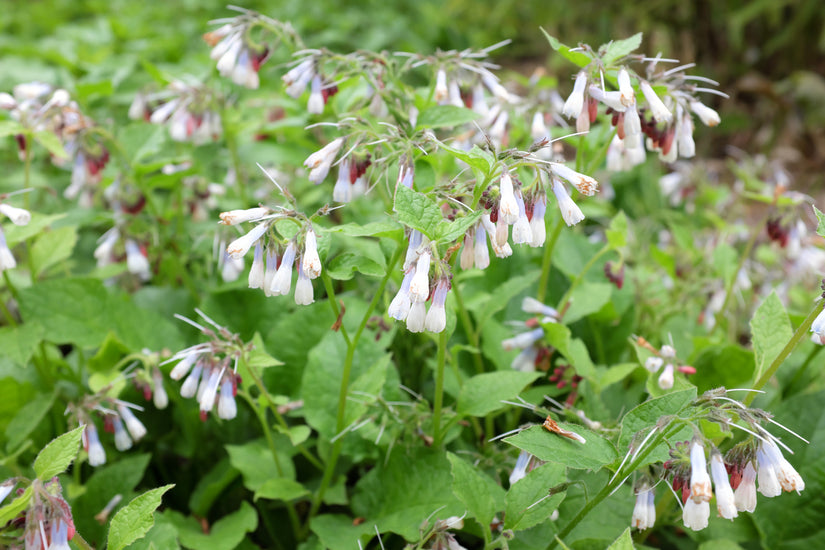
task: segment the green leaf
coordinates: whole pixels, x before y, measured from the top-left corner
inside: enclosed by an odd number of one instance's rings
[[[6,447],[7,451],[11,453],[24,441],[39,424],[51,408],[54,400],[54,394],[40,394],[21,408],[8,425],[6,431],[7,442]]]
[[[443,143],[439,142],[439,148],[446,150],[456,158],[473,168],[480,170],[485,176],[490,173],[495,162],[495,156],[491,153],[481,149],[475,144],[470,151],[466,151],[451,147]]]
[[[195,515],[206,517],[215,501],[220,495],[240,474],[238,470],[232,467],[228,458],[223,458],[208,471],[205,475],[201,476],[196,485],[189,498],[189,508]]]
[[[431,521],[461,515],[466,507],[458,500],[450,489],[452,482],[451,466],[444,452],[420,447],[409,449],[395,446],[386,461],[381,461],[358,481],[352,500],[352,510],[356,516],[365,517],[367,525],[376,525],[381,532],[395,532],[409,541],[418,540],[420,524],[429,517]]]
[[[758,379],[764,371],[774,360],[793,336],[793,330],[787,312],[774,290],[759,306],[750,322],[756,366],[756,371],[753,379]]]
[[[437,231],[437,241],[444,243],[450,243],[462,237],[466,234],[470,227],[476,223],[484,213],[483,210],[474,211],[463,217],[451,222],[443,220],[438,224]]]
[[[565,492],[559,492],[548,498],[549,490],[567,481],[565,466],[561,464],[547,463],[532,470],[523,478],[510,487],[505,498],[505,529],[522,530],[528,529],[547,520],[554,510],[556,510],[565,496]]]
[[[332,395],[337,396],[341,384],[344,362],[347,352],[347,347],[340,333],[328,332],[318,345],[310,351],[302,382],[302,397],[304,401],[304,413],[307,423],[328,440],[337,434],[337,398],[331,399]],[[385,382],[390,356],[384,352],[383,348],[371,338],[361,338],[355,350],[351,378],[353,382],[349,391],[362,391],[369,394],[377,394]],[[344,425],[349,425],[366,412],[367,405],[363,403],[364,397],[360,396],[348,403]]]
[[[478,520],[483,529],[487,529],[496,513],[503,507],[505,492],[493,479],[482,473],[476,468],[454,454],[448,452],[447,457],[452,467],[452,489],[455,495],[464,503],[470,516]]]
[[[393,220],[384,220],[382,221],[372,222],[362,225],[355,223],[350,223],[339,225],[329,229],[328,232],[338,232],[348,236],[361,237],[365,236],[386,237],[397,237],[403,234],[403,227]]]
[[[299,445],[308,439],[311,433],[311,429],[307,426],[303,425],[297,425],[286,428],[276,424],[275,428],[278,432],[282,433],[290,438],[290,442],[295,446]]]
[[[580,67],[584,67],[591,62],[591,58],[584,53],[578,51],[574,52],[567,46],[563,44],[555,38],[547,33],[541,26],[540,28],[553,49],[557,51],[564,57]]]
[[[332,279],[339,280],[351,280],[356,270],[364,275],[381,278],[386,274],[386,269],[375,261],[360,254],[349,252],[344,252],[331,260],[326,268],[328,274]]]
[[[67,469],[75,459],[79,450],[79,446],[84,427],[80,426],[73,430],[62,435],[51,441],[37,456],[34,463],[34,470],[38,478],[44,481],[48,480]]]
[[[591,314],[599,311],[609,302],[612,293],[613,285],[609,283],[602,283],[584,282],[572,292],[570,299],[570,306],[564,315],[563,322],[568,325]]]
[[[253,346],[252,350],[249,353],[247,364],[248,368],[258,369],[283,365],[284,363],[276,359],[267,353],[260,334],[256,332],[252,340]]]
[[[438,128],[459,126],[470,122],[477,119],[480,115],[476,112],[470,109],[449,105],[436,105],[425,110],[419,115],[416,128]]]
[[[132,500],[129,504],[117,512],[111,521],[108,538],[108,550],[121,550],[133,542],[143,537],[151,528],[154,524],[154,513],[161,503],[162,495],[175,485],[169,484],[146,492]]]
[[[117,461],[94,469],[92,474],[84,483],[84,492],[72,501],[72,508],[76,528],[88,540],[105,541],[107,525],[102,525],[94,518],[107,504],[114,497],[119,494],[124,499],[118,506],[125,506],[130,500],[136,496],[133,491],[143,477],[150,460],[150,453],[139,454],[119,455]],[[118,511],[117,507],[110,512],[110,518]]]
[[[640,368],[638,363],[623,363],[615,365],[603,371],[598,379],[598,386],[603,389],[611,385],[624,379],[637,368]]]
[[[32,494],[32,489],[30,485],[25,490],[22,495],[21,495],[4,506],[0,508],[0,525],[4,526],[16,517],[28,507]]]
[[[284,477],[288,479],[295,479],[294,465],[290,457],[278,448],[278,456],[282,474],[274,462],[270,449],[263,438],[240,445],[225,445],[232,466],[241,472],[246,487],[254,492],[259,490],[270,479]]]
[[[634,550],[634,546],[629,527],[608,547],[608,550]]]
[[[47,231],[41,234],[32,247],[31,252],[34,269],[38,277],[42,275],[47,269],[63,261],[71,256],[78,238],[77,232],[75,226],[65,226],[51,231]]]
[[[584,444],[551,432],[538,425],[531,427],[505,439],[504,441],[535,456],[541,460],[548,462],[559,463],[571,468],[578,469],[599,470],[602,466],[614,462],[617,457],[616,450],[609,441],[579,425],[557,422],[560,428],[579,434],[586,440]]]
[[[291,501],[310,494],[308,490],[296,481],[284,478],[273,478],[266,481],[254,494],[253,500],[257,500],[260,498],[275,500]]]
[[[319,537],[324,549],[335,550],[353,550],[354,546],[367,548],[367,544],[374,534],[374,528],[373,524],[366,522],[353,526],[353,519],[349,516],[341,514],[325,514],[312,518],[310,525],[310,530]],[[361,545],[356,544],[360,541]]]
[[[443,218],[440,210],[436,204],[425,195],[399,184],[395,196],[394,209],[397,213],[400,221],[409,227],[419,230],[431,240],[435,240],[439,224]]]
[[[667,394],[663,396],[651,399],[639,405],[627,413],[623,418],[621,424],[621,432],[618,447],[621,453],[626,452],[637,433],[646,428],[654,426],[662,416],[675,415],[689,405],[697,396],[696,387]],[[669,458],[667,443],[663,442],[654,451],[649,454],[646,463],[663,462]],[[642,436],[648,435],[645,432]],[[637,443],[641,443],[640,439]]]
[[[25,128],[19,123],[15,121],[11,120],[2,120],[0,123],[0,138],[5,137],[11,135],[16,135],[25,133]]]
[[[42,281],[36,285],[19,291],[21,313],[25,322],[36,321],[42,325],[48,340],[57,344],[72,343],[85,348],[98,347],[111,331],[117,336],[118,340],[130,349],[137,350],[144,348],[159,349],[166,347],[170,349],[180,349],[184,345],[177,326],[168,319],[154,312],[136,307],[129,296],[108,290],[100,280],[79,278],[65,278]]]
[[[545,335],[544,339],[548,344],[556,349],[560,353],[566,357],[569,355],[569,350],[571,339],[571,333],[569,328],[561,323],[550,322],[548,323],[542,323],[542,328],[544,329]]]
[[[4,355],[19,366],[26,366],[38,345],[42,340],[44,335],[43,327],[36,321],[22,323],[16,327],[7,326],[0,328],[0,350],[2,350]]]
[[[45,148],[54,156],[60,159],[69,159],[68,155],[64,149],[63,145],[58,137],[51,132],[47,131],[34,132],[34,139]]]
[[[620,40],[612,41],[606,45],[601,47],[600,50],[604,50],[602,57],[602,61],[605,67],[612,64],[617,60],[631,53],[640,47],[642,40],[643,34],[640,32],[628,38]]]
[[[730,388],[747,387],[753,376],[755,368],[754,353],[737,345],[712,345],[704,348],[691,364],[697,369],[701,376],[694,376],[691,380],[696,383],[699,393],[713,388],[722,387]]]
[[[605,232],[608,243],[614,249],[618,249],[627,245],[628,221],[626,216],[623,211],[620,211],[611,221],[609,226]]]
[[[66,214],[45,215],[35,212],[31,212],[31,220],[26,226],[17,226],[13,225],[5,229],[8,246],[12,247],[21,242],[43,232],[44,229],[60,219],[66,217]]]
[[[817,230],[816,231],[819,236],[825,237],[825,214],[819,210],[816,206],[812,206],[818,222]]]
[[[459,395],[457,406],[458,414],[466,416],[483,416],[506,406],[501,401],[515,398],[525,387],[542,375],[538,372],[498,371],[474,376],[465,382]]]
[[[258,525],[258,515],[254,507],[243,500],[240,507],[236,512],[223,517],[211,525],[209,533],[204,535],[201,524],[194,518],[184,516],[178,512],[168,511],[164,513],[164,521],[171,523],[176,527],[179,541],[183,547],[195,550],[231,550],[237,547],[246,537],[246,533],[254,531]]]

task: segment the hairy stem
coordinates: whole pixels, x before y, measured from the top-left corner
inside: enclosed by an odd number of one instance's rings
[[[547,290],[547,285],[551,268],[552,255],[557,242],[564,225],[564,219],[560,216],[550,235],[549,241],[545,244],[542,262],[542,269],[537,292],[537,300],[541,302],[545,301]]]

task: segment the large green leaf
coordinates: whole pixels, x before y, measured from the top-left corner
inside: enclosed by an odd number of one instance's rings
[[[558,422],[558,426],[563,429],[574,432],[583,437],[587,442],[582,443],[549,431],[539,425],[531,427],[505,439],[504,441],[535,456],[543,461],[557,463],[576,469],[596,470],[615,461],[617,457],[616,450],[609,441],[595,433],[579,425],[568,424],[563,422]]]
[[[643,36],[641,32],[627,38],[613,41],[601,47],[604,51],[602,58],[603,66],[609,66],[615,61],[631,53],[640,47]]]
[[[154,525],[154,513],[161,503],[162,495],[175,485],[171,484],[148,491],[132,500],[129,504],[117,512],[112,519],[109,530],[108,543],[108,550],[121,550],[133,542],[143,537]]]
[[[283,477],[289,479],[295,479],[294,466],[290,457],[285,451],[276,447],[280,469],[276,464],[268,446],[262,438],[239,445],[226,445],[225,447],[229,455],[230,464],[243,474],[245,487],[253,491],[258,491],[268,480]]]

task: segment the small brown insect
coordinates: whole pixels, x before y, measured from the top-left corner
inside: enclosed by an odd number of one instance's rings
[[[548,416],[543,423],[543,427],[549,431],[570,439],[577,441],[583,444],[587,442],[582,436],[571,431],[566,430],[560,427],[555,420],[553,420],[551,416]]]

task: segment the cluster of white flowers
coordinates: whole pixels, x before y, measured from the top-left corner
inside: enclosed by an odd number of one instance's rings
[[[227,257],[235,261],[241,261],[248,251],[254,247],[254,256],[248,279],[249,288],[261,288],[267,296],[289,295],[291,288],[293,270],[297,268],[298,274],[294,296],[297,305],[308,305],[314,302],[314,291],[311,281],[319,277],[322,271],[322,265],[318,251],[317,236],[312,224],[306,221],[302,230],[283,247],[273,239],[266,245],[267,236],[274,220],[284,216],[264,207],[257,207],[249,209],[224,212],[220,214],[222,225],[235,225],[245,222],[258,222],[254,228],[229,244],[226,248]],[[298,257],[300,241],[303,241],[303,253]]]
[[[11,118],[24,128],[34,132],[47,132],[53,134],[60,139],[66,155],[65,159],[53,155],[52,160],[58,167],[70,163],[72,171],[71,182],[64,192],[65,199],[73,199],[80,197],[81,206],[91,206],[92,186],[101,180],[101,172],[108,162],[109,156],[107,148],[95,137],[91,136],[88,130],[94,126],[94,122],[82,113],[78,105],[65,89],[55,89],[46,83],[32,82],[20,84],[14,87],[13,94],[0,93],[0,107],[9,111]],[[25,135],[21,133],[16,136],[18,143],[21,160],[29,153]]]
[[[147,120],[154,124],[167,124],[172,140],[200,144],[219,139],[223,131],[221,118],[216,105],[221,100],[214,91],[202,84],[194,82],[188,83],[181,80],[173,80],[164,91],[149,94],[137,93],[129,109],[129,117],[134,120]]]
[[[214,21],[211,23],[223,23],[219,28],[204,35],[204,39],[212,48],[210,56],[217,64],[217,68],[221,76],[230,78],[236,84],[252,89],[257,89],[260,82],[258,72],[262,63],[266,61],[270,50],[265,46],[254,46],[249,39],[250,22],[247,18],[238,17],[225,20]]]
[[[451,286],[450,278],[445,272],[444,268],[433,261],[433,252],[428,238],[416,230],[411,230],[404,266],[404,276],[400,289],[389,306],[388,313],[394,319],[406,322],[407,329],[413,332],[421,332],[425,330],[436,333],[441,332],[446,328],[446,299]],[[431,290],[429,274],[432,264],[437,275]],[[432,299],[429,311],[425,308],[427,299]]]
[[[232,333],[212,320],[201,311],[195,310],[206,322],[214,327],[217,332],[177,313],[175,317],[188,323],[210,338],[209,342],[197,344],[181,350],[165,361],[161,365],[178,361],[170,372],[170,378],[175,381],[184,380],[180,390],[180,395],[185,398],[197,398],[201,420],[205,421],[209,413],[217,407],[218,417],[225,420],[234,419],[237,414],[237,405],[235,399],[241,378],[237,373],[238,358],[249,348],[243,344],[238,335]]]
[[[714,89],[698,87],[692,82],[698,81],[716,85],[714,81],[701,77],[684,75],[684,70],[693,66],[691,64],[654,74],[656,64],[664,60],[655,57],[647,68],[647,79],[623,65],[608,73],[615,78],[617,90],[607,90],[603,73],[593,74],[588,66],[577,74],[573,90],[561,110],[566,117],[576,119],[577,132],[586,132],[597,118],[598,104],[604,104],[612,116],[612,123],[617,130],[608,150],[607,157],[608,169],[616,171],[628,169],[644,161],[646,149],[657,152],[664,162],[673,162],[678,158],[692,158],[695,154],[693,114],[708,126],[716,126],[720,121],[719,114],[696,98],[696,92],[708,92],[726,96]],[[645,102],[637,101],[637,89]]]

